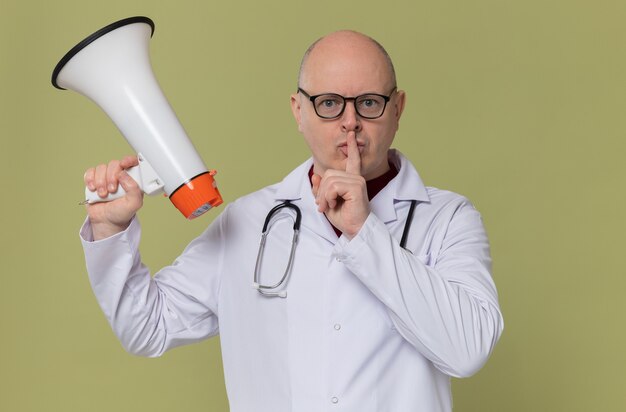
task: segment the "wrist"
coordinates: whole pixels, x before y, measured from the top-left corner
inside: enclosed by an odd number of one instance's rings
[[[358,220],[347,227],[343,232],[344,236],[349,240],[351,240],[358,235],[365,223],[369,216],[370,212],[369,208],[365,209],[362,215]]]
[[[113,236],[126,230],[130,225],[131,221],[121,224],[106,222],[95,222],[90,219],[90,223],[92,228],[92,233],[94,241],[105,239],[109,237]]]

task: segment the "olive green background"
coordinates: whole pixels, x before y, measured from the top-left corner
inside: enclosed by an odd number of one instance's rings
[[[626,96],[626,1],[527,0],[427,1],[119,1],[34,1],[0,0],[0,173],[2,196],[0,220],[0,411],[227,411],[218,339],[174,350],[159,359],[143,359],[126,354],[112,333],[90,290],[77,233],[82,221],[82,174],[87,167],[130,153],[129,146],[103,112],[82,95],[52,88],[49,77],[57,61],[78,41],[108,23],[134,15],[147,15],[157,23],[151,47],[154,72],[208,167],[218,169],[217,181],[226,202],[278,180],[309,155],[289,111],[289,94],[294,91],[301,54],[318,37],[335,29],[350,28],[368,33],[385,45],[395,62],[400,86],[409,98],[395,145],[413,160],[426,184],[460,192],[472,199],[482,213],[491,239],[495,276],[505,320],[505,331],[489,363],[473,378],[453,381],[455,411],[626,411],[626,361],[624,240]],[[216,210],[188,223],[166,199],[149,197],[140,215],[145,232],[141,247],[145,262],[154,270],[169,263],[220,211]]]

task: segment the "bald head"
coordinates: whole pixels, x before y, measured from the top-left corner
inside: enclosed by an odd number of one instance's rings
[[[396,79],[394,66],[390,57],[382,45],[372,38],[355,31],[343,30],[334,32],[315,41],[306,51],[301,62],[298,80],[298,87],[308,88],[312,79],[319,70],[328,68],[327,66],[340,64],[358,67],[368,70],[377,70],[376,74],[384,77],[385,88],[390,89],[396,87]]]

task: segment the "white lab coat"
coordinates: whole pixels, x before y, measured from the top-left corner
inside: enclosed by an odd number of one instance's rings
[[[96,296],[116,335],[130,353],[157,357],[170,348],[220,334],[226,384],[231,412],[305,412],[336,411],[374,412],[451,411],[450,376],[463,377],[474,374],[487,360],[502,331],[503,323],[490,270],[489,244],[479,214],[465,198],[450,192],[424,187],[412,164],[393,149],[389,158],[399,169],[398,175],[371,200],[371,214],[357,236],[348,242],[344,237],[338,238],[323,214],[317,212],[307,174],[313,162],[309,159],[280,182],[230,203],[203,234],[191,242],[175,263],[156,274],[153,281],[139,256],[140,227],[136,219],[125,232],[94,243],[88,221],[81,230],[89,275]],[[252,286],[261,230],[267,211],[284,200],[290,200],[302,209],[302,225],[285,299],[263,297]],[[282,276],[291,245],[291,221],[283,210],[272,227],[261,267],[261,283],[272,284]],[[405,251],[398,245],[412,199],[418,200]]]

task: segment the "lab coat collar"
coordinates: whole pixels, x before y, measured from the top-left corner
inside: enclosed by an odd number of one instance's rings
[[[390,149],[389,154],[389,161],[398,169],[398,173],[370,202],[370,206],[373,213],[384,222],[388,223],[397,219],[397,204],[414,200],[421,202],[429,202],[430,200],[425,187],[419,175],[409,160],[396,149]]]
[[[430,202],[426,189],[413,165],[398,150],[392,149],[389,152],[389,161],[397,167],[398,173],[370,202],[371,211],[385,223],[391,222],[397,219],[396,210],[396,203],[414,200],[421,202]],[[302,225],[306,226],[332,243],[336,243],[337,237],[324,215],[318,212],[311,189],[308,173],[314,161],[310,158],[295,169],[279,183],[275,196],[275,200],[280,201],[290,200],[300,207],[304,216],[316,216],[313,221],[308,222],[303,218]]]
[[[303,192],[311,192],[311,188],[308,176],[308,173],[313,164],[313,159],[309,157],[309,159],[296,168],[279,183],[275,196],[275,200],[282,201],[290,200],[292,201],[300,199],[303,197]]]
[[[310,158],[286,176],[279,185],[274,199],[278,202],[290,201],[297,205],[301,210],[303,217],[301,224],[333,244],[337,242],[337,236],[332,227],[324,215],[318,211],[312,191],[308,173],[313,164],[313,159]]]

